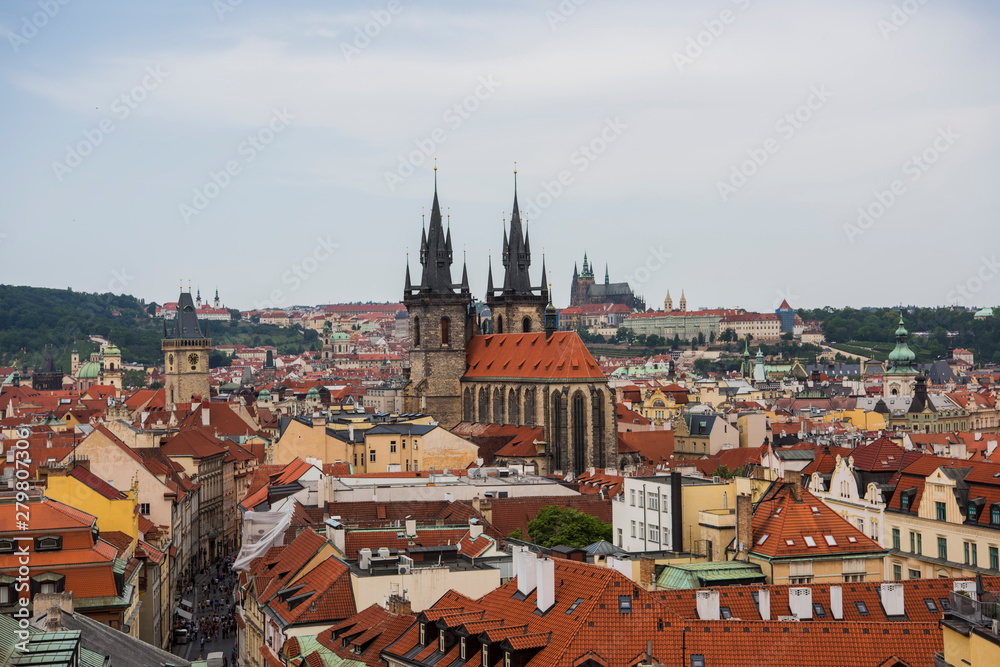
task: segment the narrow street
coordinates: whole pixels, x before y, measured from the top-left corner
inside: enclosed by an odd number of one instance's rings
[[[189,643],[174,646],[173,653],[189,661],[204,659],[212,652],[222,652],[229,665],[233,665],[233,650],[235,643],[235,626],[232,613],[232,589],[235,579],[230,570],[228,560],[225,559],[196,576],[195,584],[190,594],[185,591],[184,598],[192,601],[194,610],[191,623],[192,629]],[[217,578],[221,573],[221,581]]]

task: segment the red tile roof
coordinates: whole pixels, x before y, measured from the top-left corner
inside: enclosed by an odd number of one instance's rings
[[[772,558],[858,554],[860,556],[881,554],[885,551],[875,542],[859,531],[849,522],[808,491],[801,489],[801,500],[795,500],[792,485],[786,483],[778,487],[759,502],[755,510],[752,523],[753,539],[751,553]]]
[[[604,374],[576,332],[555,332],[548,339],[543,331],[534,333],[482,335],[473,337],[467,346],[465,379],[509,378],[524,378],[550,380],[568,380],[605,379]]]

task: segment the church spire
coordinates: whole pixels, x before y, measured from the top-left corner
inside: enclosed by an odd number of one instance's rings
[[[503,263],[505,270],[503,289],[505,294],[522,295],[528,295],[532,293],[529,273],[530,261],[530,248],[528,244],[527,234],[523,231],[517,196],[516,179],[516,163],[514,175],[515,181],[513,207],[510,221],[509,238],[505,228],[504,241]]]
[[[404,293],[408,295],[412,291],[412,287],[410,273],[410,269],[408,259],[408,254],[407,252],[406,259],[405,283],[404,286]]]
[[[492,261],[490,256],[488,260],[488,272],[487,295],[488,298],[493,296],[494,290],[494,283],[492,273]]]
[[[604,281],[605,285],[609,285],[610,284],[608,266],[606,262],[606,269]]]
[[[463,293],[470,291],[467,267],[467,264],[464,251],[463,252],[463,267],[462,278],[460,287]]]
[[[423,268],[420,287],[422,291],[438,293],[452,293],[453,287],[450,271],[453,257],[449,228],[447,235],[443,227],[441,212],[437,188],[437,169],[435,165],[434,172],[435,184],[430,223],[422,238],[421,261]]]

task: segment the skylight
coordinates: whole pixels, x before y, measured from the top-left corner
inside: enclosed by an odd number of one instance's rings
[[[577,598],[574,603],[570,606],[566,612],[566,614],[570,614],[574,612],[578,606],[583,600],[583,598]]]
[[[837,544],[833,536],[831,535],[824,535],[824,538],[828,546],[836,546]]]
[[[812,506],[812,511],[814,514],[818,514],[820,513],[820,509],[816,506]]]
[[[816,543],[812,536],[804,536],[804,540],[807,546],[810,547],[816,547]]]
[[[768,538],[770,534],[764,534],[758,541],[758,546],[763,545]]]
[[[795,543],[794,540],[790,539],[786,539],[786,545],[789,546],[794,546]]]
[[[858,542],[857,541],[857,539],[853,536],[849,536],[848,538],[849,542],[854,543]]]

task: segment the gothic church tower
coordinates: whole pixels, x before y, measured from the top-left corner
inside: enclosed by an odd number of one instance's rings
[[[492,267],[489,268],[486,302],[491,312],[493,321],[492,332],[497,334],[538,332],[544,330],[544,318],[548,295],[545,267],[543,258],[541,283],[539,287],[532,287],[529,272],[531,261],[530,243],[527,231],[522,232],[515,182],[514,202],[510,224],[510,237],[504,229],[502,262],[505,269],[503,287],[498,290],[493,287]]]
[[[420,283],[413,287],[407,262],[403,302],[408,312],[410,341],[409,354],[409,379],[403,390],[403,411],[433,415],[443,427],[451,428],[461,420],[462,413],[460,381],[466,370],[466,346],[477,330],[477,318],[469,287],[467,270],[464,264],[461,284],[453,284],[451,274],[453,255],[450,224],[447,233],[443,227],[438,197],[435,167],[435,183],[430,225],[422,233],[420,256],[422,271]]]

